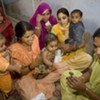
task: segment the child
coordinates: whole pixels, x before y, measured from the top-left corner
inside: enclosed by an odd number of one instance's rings
[[[81,10],[77,9],[76,9],[72,11],[71,14],[71,20],[69,32],[69,36],[74,42],[74,49],[81,48],[85,46],[84,34],[85,28],[84,30],[84,26],[82,22],[82,18],[83,14]]]
[[[42,74],[44,76],[48,74],[50,72],[56,69],[53,68],[53,64],[55,55],[55,51],[56,51],[58,46],[58,42],[57,38],[54,34],[50,33],[48,33],[45,38],[45,42],[44,40],[45,44],[45,48],[43,49],[38,57],[35,62],[34,66],[36,67],[35,70],[35,77],[36,75],[38,79],[40,74],[41,75]]]
[[[73,15],[76,17],[78,16],[78,20],[76,20],[77,18],[75,20],[75,22],[74,19],[70,19],[74,22],[72,23],[71,21],[71,24],[70,26],[69,22],[69,13],[67,9],[65,8],[60,8],[57,12],[58,24],[54,25],[52,28],[52,33],[54,33],[57,37],[59,41],[59,46],[58,44],[59,48],[63,49],[62,50],[64,55],[62,57],[62,61],[63,61],[67,62],[70,68],[75,69],[83,70],[88,67],[91,61],[91,56],[86,53],[83,47],[84,47],[84,34],[83,36],[84,31],[84,27],[81,21],[82,17],[81,18],[82,14],[80,10],[78,10],[78,13],[76,9],[75,14],[75,15],[74,14],[73,11],[71,15],[72,17]],[[78,28],[79,28],[78,31],[76,30],[78,29],[74,30],[77,31],[78,32],[77,35],[75,34],[74,36],[71,31],[69,34],[69,25],[70,27],[72,24],[75,24],[76,25],[75,28],[77,25],[77,23],[79,27]],[[79,37],[78,38],[74,38],[77,40],[74,40],[73,36],[77,37],[75,36]],[[76,47],[76,43],[77,45],[77,50]],[[80,34],[81,31],[81,36]],[[84,67],[83,65],[84,62]],[[70,28],[71,30],[71,27]]]
[[[10,74],[9,71],[15,71],[19,72],[19,70],[20,70],[18,66],[20,65],[11,64],[10,54],[9,53],[5,45],[5,39],[2,35],[1,33],[0,35],[0,91],[6,94],[10,92],[12,89],[12,79]]]

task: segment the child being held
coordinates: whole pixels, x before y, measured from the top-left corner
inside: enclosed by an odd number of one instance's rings
[[[76,9],[72,11],[71,14],[71,21],[69,31],[69,36],[72,41],[73,39],[74,45],[74,49],[81,48],[85,46],[84,33],[85,30],[84,25],[82,22],[82,18],[83,14],[81,10],[77,9]]]
[[[34,65],[35,67],[35,74],[36,78],[42,78],[52,71],[56,70],[55,69],[54,67],[53,69],[53,65],[56,49],[57,51],[58,45],[58,41],[57,37],[53,34],[52,33],[48,33],[45,38],[44,42],[45,44],[45,48],[42,50],[40,54],[36,60]]]
[[[5,93],[9,93],[12,89],[12,80],[11,76],[9,72],[11,71],[15,71],[19,72],[19,68],[17,66],[19,65],[12,65],[10,59],[11,61],[10,56],[10,55],[7,48],[6,49],[5,42],[6,42],[4,36],[3,38],[2,34],[0,34],[0,91],[4,92]]]

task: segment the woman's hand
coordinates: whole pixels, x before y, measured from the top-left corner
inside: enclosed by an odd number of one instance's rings
[[[79,78],[75,77],[68,77],[67,80],[67,84],[72,88],[78,91],[84,92],[86,90],[86,86],[84,82],[82,82]]]
[[[39,14],[37,16],[37,20],[36,18],[37,22],[41,22],[43,18],[43,16]]]

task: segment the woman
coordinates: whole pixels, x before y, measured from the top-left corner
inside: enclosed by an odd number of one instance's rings
[[[13,44],[9,47],[9,49],[11,52],[11,56],[15,62],[16,63],[20,63],[21,67],[20,67],[22,72],[25,73],[22,71],[28,72],[26,71],[30,71],[30,66],[33,65],[34,62],[40,51],[39,46],[38,39],[36,35],[34,33],[32,25],[31,25],[27,22],[22,21],[18,23],[17,24],[15,27],[15,31],[16,35],[15,33],[17,40],[17,42]]]
[[[45,4],[44,2],[40,4],[35,12],[35,13],[32,17],[29,22],[33,25],[32,26],[36,27],[35,28],[35,34],[38,36],[39,40],[40,48],[41,50],[44,46],[44,40],[45,36],[48,32],[49,30],[49,33],[53,25],[57,23],[56,19],[53,15],[52,17],[52,10],[50,6],[46,3]]]
[[[60,43],[64,43],[65,40],[69,38],[69,24],[70,26],[69,19],[69,13],[67,9],[65,8],[61,8],[57,11],[57,15],[58,23],[52,27],[52,31],[51,29],[52,33],[53,33],[57,36]]]
[[[50,99],[52,97],[54,90],[55,92],[55,88],[54,81],[55,83],[58,79],[59,81],[60,76],[64,71],[68,69],[68,67],[66,67],[70,64],[68,62],[68,64],[64,62],[56,64],[53,64],[54,67],[56,67],[56,71],[54,71],[52,72],[42,79],[38,80],[34,79],[33,74],[35,73],[31,74],[33,73],[30,73],[27,75],[18,80],[16,85],[18,89],[21,95],[23,96],[24,100],[28,100],[33,98],[34,100],[34,97],[38,95],[38,94],[42,92],[46,95],[46,99]],[[91,61],[91,57],[89,56],[88,55],[89,60],[87,61],[85,62],[87,62],[87,66],[89,65]],[[76,59],[74,61],[78,61]],[[76,58],[78,57],[75,57],[75,59]],[[74,59],[74,57],[72,58]],[[73,63],[73,59],[72,62]],[[82,66],[82,63],[81,64]]]
[[[59,43],[59,48],[61,48],[64,53],[63,57],[62,58],[63,61],[66,61],[70,68],[77,69],[81,70],[81,71],[87,68],[91,62],[92,59],[90,55],[85,52],[85,48],[78,48],[74,47],[73,43],[74,42],[70,40],[69,37],[69,24],[70,26],[69,17],[69,13],[67,9],[65,8],[60,8],[57,12],[58,24],[54,25],[52,29],[52,33],[53,33],[58,37]]]

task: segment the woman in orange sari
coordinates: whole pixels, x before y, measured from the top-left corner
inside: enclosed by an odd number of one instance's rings
[[[31,73],[28,73],[30,74],[25,75],[21,78],[16,81],[15,86],[16,88],[23,98],[23,100],[28,100],[32,99],[34,100],[35,97],[42,92],[44,94],[45,94],[47,99],[50,99],[52,97],[53,93],[55,90],[55,86],[54,82],[56,82],[60,77],[60,76],[65,69],[67,70],[67,68],[66,63],[60,64],[54,64],[54,68],[55,66],[57,70],[52,72],[47,76],[44,78],[40,80],[36,80],[34,77],[34,70],[32,71],[30,72],[30,71],[29,69],[35,68],[30,66],[35,64],[34,63],[34,62],[36,58],[39,53],[39,50],[37,38],[34,34],[33,36],[33,31],[31,25],[29,23],[25,22],[20,22],[15,26],[15,30],[17,39],[18,42],[15,43],[11,46],[8,48],[10,49],[12,58],[16,61],[14,62],[20,63],[22,65],[21,68],[21,73],[24,73],[25,74],[29,72]]]
[[[27,22],[22,21],[16,24],[18,25],[15,26],[15,30],[16,34],[17,42],[13,44],[9,47],[9,49],[11,52],[11,56],[16,63],[20,63],[21,66],[20,67],[21,74],[22,72],[24,73],[25,71],[25,73],[29,72],[31,68],[30,67],[34,62],[40,51],[39,46],[38,39],[36,35],[34,34],[33,27]]]
[[[58,64],[54,64],[54,68],[55,66],[57,70],[52,72],[48,75],[42,79],[40,80],[36,80],[34,77],[34,70],[29,73],[30,74],[25,75],[20,79],[17,80],[15,86],[19,93],[22,95],[23,99],[24,100],[28,100],[32,99],[34,100],[35,97],[42,92],[43,93],[44,93],[47,99],[50,99],[53,95],[54,90],[55,92],[55,86],[54,81],[55,83],[58,79],[59,80],[61,74],[66,70],[67,70],[67,68],[66,63],[60,63]],[[32,37],[33,41],[35,40],[35,36],[34,34],[34,38],[32,34],[31,35],[30,27],[27,29],[27,27],[24,28],[29,30],[25,32],[23,36],[22,35],[21,33],[23,33],[21,26],[18,24],[22,23],[21,24],[23,23],[21,22],[17,24],[15,28],[16,35],[17,39],[19,42],[16,43],[11,46],[10,47],[11,52],[11,56],[18,62],[22,64],[21,71],[23,74],[23,70],[28,71],[28,73],[31,66],[30,65],[34,63],[35,59],[37,56],[39,52],[37,41],[33,42],[33,45],[31,39]],[[32,45],[32,51],[31,49],[31,43]],[[29,36],[30,38],[28,41]],[[30,46],[27,45],[29,45],[30,43]],[[28,67],[29,65],[30,67]]]

